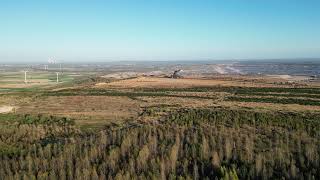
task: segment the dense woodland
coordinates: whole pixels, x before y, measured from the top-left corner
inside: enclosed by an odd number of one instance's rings
[[[152,121],[132,121],[119,125],[112,124],[98,130],[90,131],[80,130],[71,119],[37,115],[19,115],[9,114],[0,116],[0,179],[159,179],[320,179],[320,114],[306,114],[263,112],[259,112],[243,109],[233,109],[213,108],[211,109],[182,109],[166,111],[162,117]],[[164,110],[160,108],[148,108],[141,116],[152,116]]]

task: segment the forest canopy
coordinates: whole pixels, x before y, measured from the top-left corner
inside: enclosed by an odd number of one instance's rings
[[[0,176],[6,179],[217,179],[320,179],[320,170],[319,163],[320,159],[319,124],[319,114],[306,114],[259,112],[243,109],[209,108],[204,109],[180,109],[168,112],[157,121],[151,122],[136,121],[124,123],[120,125],[112,124],[95,131],[85,131],[78,128],[71,119],[40,115],[36,116],[29,115],[19,116],[13,114],[1,115],[0,147]],[[144,113],[151,116],[164,109],[158,108],[147,108]]]

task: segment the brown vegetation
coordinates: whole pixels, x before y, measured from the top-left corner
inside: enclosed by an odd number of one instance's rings
[[[119,97],[97,96],[65,96],[61,97],[45,97],[39,98],[35,101],[21,104],[22,108],[18,109],[16,113],[27,114],[33,114],[37,113],[44,114],[49,114],[61,116],[74,118],[80,125],[89,124],[104,124],[110,121],[116,122],[117,121],[121,122],[122,120],[131,118],[132,117],[137,117],[139,110],[139,104],[136,102],[126,97]]]

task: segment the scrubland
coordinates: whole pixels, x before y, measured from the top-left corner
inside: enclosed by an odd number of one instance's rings
[[[96,79],[69,84],[53,89],[43,88],[30,91],[6,92],[1,93],[0,107],[4,105],[17,107],[14,111],[0,115],[0,179],[320,179],[320,89],[315,85],[293,86],[263,79],[255,80],[242,78],[218,80],[202,79],[173,79],[145,77],[139,77],[122,80]]]

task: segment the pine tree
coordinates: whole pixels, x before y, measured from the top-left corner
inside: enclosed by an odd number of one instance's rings
[[[97,172],[95,168],[92,168],[91,173],[91,178],[89,179],[94,180],[98,180],[99,178]]]
[[[58,178],[54,170],[51,170],[49,174],[49,179],[52,180],[58,180]]]
[[[214,150],[212,157],[212,164],[214,168],[219,168],[220,166],[220,159],[218,153],[215,151]]]

